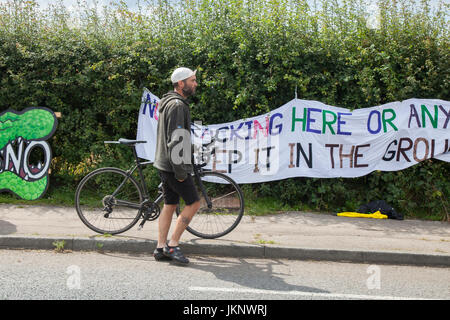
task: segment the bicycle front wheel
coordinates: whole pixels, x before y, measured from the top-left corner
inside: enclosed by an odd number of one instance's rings
[[[82,179],[77,188],[75,195],[75,204],[77,212],[81,220],[87,227],[96,232],[102,234],[118,234],[127,231],[137,223],[140,217],[139,207],[143,200],[143,195],[140,187],[133,177],[128,177],[126,172],[117,168],[100,168],[90,173]]]
[[[197,191],[200,198],[200,208],[189,225],[186,230],[195,236],[208,239],[219,238],[231,232],[239,223],[244,213],[244,199],[242,191],[236,182],[229,177],[221,173],[205,171],[200,174],[205,193],[203,193],[199,185],[198,181],[196,181]],[[184,203],[182,199],[176,210],[178,216],[184,207]],[[207,198],[209,198],[209,206]]]

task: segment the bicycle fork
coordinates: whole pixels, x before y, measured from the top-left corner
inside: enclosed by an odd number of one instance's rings
[[[212,203],[205,189],[201,179],[199,175],[200,174],[196,174],[195,176],[199,187],[202,194],[204,198],[207,205],[208,209],[211,209],[212,207]]]

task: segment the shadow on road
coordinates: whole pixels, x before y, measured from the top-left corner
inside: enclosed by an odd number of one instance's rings
[[[196,257],[195,261],[190,264],[188,268],[200,270],[214,274],[217,279],[228,282],[232,282],[246,288],[265,290],[288,291],[296,291],[316,293],[328,293],[330,292],[316,288],[289,284],[284,280],[282,276],[289,276],[289,274],[275,271],[273,270],[279,266],[285,266],[284,263],[278,260],[261,260],[235,259],[210,257]]]
[[[218,279],[227,282],[236,284],[244,288],[263,290],[282,291],[292,291],[316,293],[329,293],[331,292],[312,287],[290,284],[286,282],[283,276],[289,277],[292,274],[276,271],[273,269],[281,269],[289,267],[280,260],[268,259],[254,259],[218,257],[206,256],[189,256],[191,262],[186,266],[179,266],[170,262],[164,262],[169,267],[181,268],[185,273],[190,269],[195,269],[213,274]],[[124,259],[132,259],[141,261],[154,260],[151,255],[133,254],[101,253],[107,256]]]
[[[0,235],[6,235],[16,233],[17,231],[16,225],[13,224],[7,221],[1,220],[0,221]]]

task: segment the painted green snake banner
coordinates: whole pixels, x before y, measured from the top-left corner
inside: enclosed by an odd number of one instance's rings
[[[36,200],[43,196],[48,188],[49,182],[48,174],[51,161],[51,149],[49,145],[46,141],[54,134],[57,126],[57,120],[55,115],[50,109],[44,108],[28,108],[20,112],[10,110],[0,113],[0,192],[7,191],[11,192],[26,200]],[[44,153],[44,159],[37,159],[37,163],[29,163],[32,157]],[[36,150],[41,149],[41,152]]]

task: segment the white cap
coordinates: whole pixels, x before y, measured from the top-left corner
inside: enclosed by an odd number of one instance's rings
[[[185,80],[186,79],[194,75],[195,75],[197,70],[193,71],[190,69],[189,68],[181,67],[182,68],[178,68],[172,73],[171,78],[172,83],[176,83],[179,81]]]

